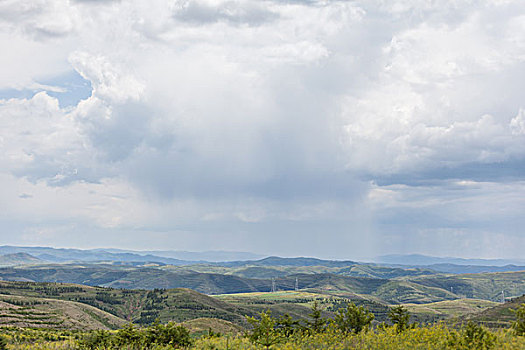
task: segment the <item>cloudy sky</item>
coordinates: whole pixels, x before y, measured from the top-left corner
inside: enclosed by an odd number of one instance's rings
[[[523,257],[525,214],[525,2],[504,0],[470,1],[372,0],[354,1],[304,0],[0,0],[0,243],[5,244],[90,248],[113,247],[132,249],[230,250],[290,256],[361,259],[387,253],[419,253],[443,256],[518,258]]]

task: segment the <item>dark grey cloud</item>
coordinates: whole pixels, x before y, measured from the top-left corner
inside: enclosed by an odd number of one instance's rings
[[[462,164],[456,167],[433,167],[420,172],[401,172],[397,174],[388,176],[375,176],[371,175],[363,176],[364,179],[370,179],[376,181],[379,185],[384,186],[395,184],[404,184],[412,186],[423,186],[440,184],[444,180],[451,180],[458,179],[469,180],[479,182],[509,182],[525,180],[525,158],[513,159],[505,161],[488,163],[474,162]]]

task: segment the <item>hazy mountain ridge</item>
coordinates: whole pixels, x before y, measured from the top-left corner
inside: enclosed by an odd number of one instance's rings
[[[0,246],[0,254],[9,254],[24,253],[29,254],[37,258],[50,262],[58,263],[76,261],[90,262],[103,261],[141,262],[155,262],[174,265],[182,265],[198,263],[201,261],[187,261],[171,258],[156,256],[148,254],[142,255],[124,252],[122,253],[114,253],[101,250],[86,250],[66,248],[35,247]]]
[[[145,251],[127,250],[111,248],[102,248],[93,250],[98,251],[103,251],[113,253],[129,253],[141,255],[147,255],[178,259],[185,261],[221,262],[236,261],[258,260],[259,259],[265,258],[265,255],[257,254],[249,252],[223,251],[205,251],[201,252],[179,251],[153,250]]]
[[[242,261],[220,262],[213,264],[215,265],[227,267],[254,266],[303,266],[307,267],[314,266],[337,267],[344,267],[358,264],[357,262],[348,260],[344,261],[338,260],[326,260],[314,258],[300,257],[282,257],[272,256],[257,260]]]
[[[525,260],[515,259],[473,259],[449,257],[438,257],[419,254],[392,254],[380,256],[375,259],[377,263],[416,266],[429,266],[443,264],[463,265],[484,266],[494,266],[517,265],[521,265],[525,266]]]
[[[26,253],[19,252],[19,253],[6,254],[0,256],[0,267],[7,266],[11,266],[31,264],[37,264],[46,263],[46,261]]]
[[[453,273],[457,274],[466,273],[515,271],[525,270],[525,260],[522,265],[517,264],[521,260],[442,258],[415,254],[409,255],[389,255],[378,258],[383,263],[364,263],[351,260],[329,260],[307,257],[283,257],[271,256],[260,259],[225,261],[215,261],[220,257],[227,259],[241,256],[250,257],[258,255],[245,252],[191,252],[169,251],[135,251],[110,248],[104,249],[92,249],[88,250],[65,248],[38,247],[0,246],[0,254],[6,255],[17,254],[29,254],[33,259],[27,256],[14,256],[5,260],[5,264],[0,260],[0,266],[7,266],[44,263],[95,262],[109,262],[115,264],[128,264],[134,266],[149,264],[184,266],[200,264],[227,268],[254,267],[303,267],[348,268],[344,271],[321,271],[331,272],[347,275],[360,275],[369,277],[390,278],[406,275],[416,275],[428,273]],[[175,257],[209,258],[213,261],[199,260],[183,260]],[[245,277],[257,277],[256,271],[252,269]],[[386,272],[388,268],[396,269],[390,275]],[[270,277],[264,270],[259,270],[260,274]],[[284,275],[277,272],[274,277]],[[305,271],[296,271],[300,273]]]

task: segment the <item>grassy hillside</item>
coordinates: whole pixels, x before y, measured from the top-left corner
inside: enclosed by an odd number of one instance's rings
[[[334,313],[340,308],[345,306],[347,302],[353,302],[359,306],[363,306],[375,314],[376,320],[383,321],[387,320],[388,307],[384,304],[350,293],[346,293],[328,294],[323,291],[306,290],[304,291],[281,291],[269,293],[248,293],[219,295],[215,297],[226,302],[245,307],[253,308],[262,311],[268,309],[275,313],[280,314],[284,311],[297,318],[304,318],[309,314],[314,302],[317,301],[324,313],[325,317],[333,317]]]
[[[123,319],[115,316],[92,306],[77,302],[51,299],[47,298],[38,298],[10,295],[0,295],[0,325],[5,326],[12,326],[36,328],[45,328],[75,330],[108,329],[116,329],[122,326],[127,322]]]
[[[182,323],[190,332],[194,336],[208,335],[210,328],[213,332],[217,333],[235,335],[240,334],[245,330],[241,327],[231,322],[220,319],[212,318],[197,318]]]
[[[215,273],[239,276],[240,277],[265,279],[283,277],[298,274],[319,274],[328,273],[337,275],[357,277],[379,278],[386,279],[436,274],[434,270],[419,268],[396,268],[352,263],[344,266],[321,266],[269,265],[247,264],[229,267],[223,266],[204,264],[181,266],[168,266],[162,267],[163,269],[176,272],[188,272]]]
[[[300,289],[332,294],[337,291],[357,295],[367,295],[366,299],[370,299],[386,304],[409,303],[429,303],[466,298],[499,301],[502,290],[508,298],[525,294],[525,272],[512,272],[454,275],[428,274],[422,270],[406,270],[403,275],[396,269],[373,267],[361,265],[340,269],[338,274],[321,272],[332,267],[314,266],[291,266],[280,267],[246,266],[235,268],[235,273],[250,277],[243,277],[232,274],[232,270],[225,267],[195,266],[204,269],[219,269],[223,273],[196,272],[187,268],[118,266],[110,264],[54,264],[50,265],[24,266],[0,268],[0,280],[72,283],[94,286],[100,286],[118,289],[163,289],[186,288],[210,295],[217,294],[268,292],[271,288],[274,275],[277,290],[294,290],[297,278]],[[383,276],[395,276],[391,279],[350,276],[343,275],[344,270],[348,273],[369,275],[380,271]],[[292,271],[306,271],[306,273],[289,274]]]
[[[173,288],[187,288],[208,294],[216,294],[269,291],[272,283],[270,279],[252,278],[245,278],[232,275],[209,273],[202,273],[183,271],[182,272],[142,267],[136,268],[124,266],[102,265],[59,265],[49,265],[22,267],[0,268],[0,278],[4,280],[17,280],[39,282],[50,282],[71,283],[118,288],[138,289]],[[324,273],[290,275],[276,279],[277,288],[287,290],[293,290],[295,285],[295,278],[299,279],[300,288],[315,288],[328,290],[332,289],[360,293],[370,293],[380,286],[389,281],[385,279],[344,276]]]
[[[68,284],[19,282],[9,282],[1,281],[0,286],[0,295],[13,298],[20,297],[28,299],[21,304],[40,300],[43,296],[47,299],[51,299],[86,304],[125,320],[141,324],[150,324],[157,318],[162,322],[175,321],[179,322],[202,317],[217,318],[240,324],[244,324],[244,315],[255,315],[254,311],[235,306],[191,290],[185,289],[155,290],[131,290],[115,289]]]
[[[515,298],[504,303],[500,303],[493,307],[485,310],[477,314],[473,315],[467,315],[464,319],[483,323],[491,327],[506,327],[510,325],[515,319],[515,315],[513,311],[517,309],[522,303],[525,303],[525,295]]]
[[[243,292],[269,290],[271,286],[271,281],[265,280],[240,278],[236,276],[205,273],[185,272],[181,273],[166,271],[156,268],[119,266],[99,264],[70,264],[64,265],[56,264],[50,265],[0,268],[0,278],[4,280],[21,281],[70,283],[118,288],[140,289],[171,288],[187,288],[208,294]]]
[[[440,301],[457,299],[458,296],[444,289],[426,285],[407,280],[398,281],[397,279],[392,281],[389,281],[373,291],[370,294],[390,304],[405,303],[430,303]]]
[[[365,307],[374,313],[377,321],[386,321],[390,305],[371,295],[357,293],[356,291],[370,292],[366,279],[353,279],[354,287],[343,290],[332,288],[346,281],[344,276],[327,276],[325,280],[317,281],[322,288],[297,291],[259,292],[217,295],[212,297],[187,289],[127,290],[69,284],[0,281],[0,325],[60,329],[110,329],[117,328],[130,321],[143,325],[152,323],[157,319],[164,323],[169,321],[187,322],[195,332],[202,332],[210,326],[215,330],[232,328],[239,329],[246,326],[245,316],[255,316],[259,312],[270,309],[273,315],[278,316],[287,313],[296,319],[307,318],[314,300],[320,304],[325,317],[332,317],[336,311],[350,301]],[[524,297],[493,307],[496,303],[484,300],[462,299],[423,303],[405,303],[412,314],[412,320],[425,322],[454,317],[465,317],[492,325],[507,325],[514,316],[510,310],[525,301]],[[433,287],[427,287],[406,281],[384,281],[385,283],[376,287],[375,291],[392,292],[392,283],[424,293],[426,287],[428,299]],[[219,320],[213,323],[210,319]]]
[[[454,294],[458,297],[465,298],[484,299],[486,300],[497,301],[501,300],[501,292],[504,291],[505,295],[511,297],[521,296],[525,293],[525,270],[518,272],[508,272],[492,273],[468,274],[448,276],[430,276],[411,279],[414,283],[433,288],[438,288]]]
[[[424,304],[403,304],[409,311],[412,316],[412,319],[421,322],[434,321],[440,319],[444,319],[455,318],[467,315],[474,315],[497,305],[497,303],[489,301],[476,299],[459,299],[455,300],[450,300]]]

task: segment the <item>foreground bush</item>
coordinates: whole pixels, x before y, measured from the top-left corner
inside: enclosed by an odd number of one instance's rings
[[[131,324],[121,329],[115,333],[107,331],[96,331],[88,333],[81,337],[77,343],[78,349],[94,350],[99,349],[166,349],[181,348],[190,346],[192,342],[189,332],[185,327],[171,322],[165,325],[156,322],[154,325],[146,328],[136,328]]]
[[[282,336],[279,343],[268,345],[271,350],[301,350],[320,349],[343,350],[355,349],[376,350],[399,350],[403,349],[416,350],[422,349],[455,350],[477,349],[482,350],[525,350],[525,337],[516,335],[514,329],[492,331],[474,324],[456,330],[443,324],[424,327],[411,327],[400,333],[394,326],[383,326],[356,334],[352,332],[342,332],[335,324],[331,324],[322,332],[318,333],[297,331],[287,336]],[[242,349],[249,350],[264,349],[265,345],[255,344],[246,336],[205,336],[195,340],[190,344],[185,332],[171,324],[140,329],[130,326],[118,331],[104,331],[77,333],[58,331],[32,330],[9,328],[0,330],[7,343],[7,349],[39,350],[122,349],[132,350],[137,349],[164,350],[180,348],[185,349],[210,350]],[[178,342],[172,341],[178,338]],[[158,334],[158,338],[153,337]]]
[[[516,320],[513,324],[513,328],[515,332],[518,336],[525,336],[525,303],[522,303],[518,309],[514,311],[516,315]]]
[[[420,349],[430,350],[465,350],[470,349],[525,350],[525,338],[517,336],[510,330],[502,330],[493,332],[483,329],[490,337],[490,341],[485,341],[483,337],[472,338],[472,331],[465,328],[456,330],[443,325],[437,325],[428,327],[416,327],[407,329],[403,332],[399,333],[396,327],[386,327],[358,334],[350,333],[343,333],[331,325],[325,332],[314,334],[297,334],[269,347],[273,350],[301,350],[320,349],[343,350],[349,349],[380,350],[416,350]],[[263,346],[252,343],[249,338],[243,337],[228,338],[223,336],[219,338],[199,338],[191,348],[200,350],[211,349],[219,350],[234,349],[256,350],[265,348]]]

